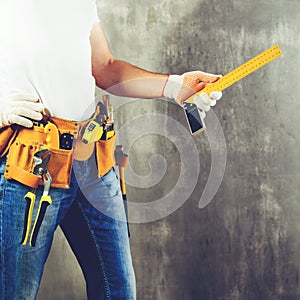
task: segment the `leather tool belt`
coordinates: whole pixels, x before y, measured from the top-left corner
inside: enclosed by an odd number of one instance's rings
[[[95,153],[99,177],[103,176],[112,168],[115,163],[114,154],[115,140],[116,136],[114,135],[108,139],[95,141],[87,144],[82,142],[82,132],[90,120],[83,122],[75,122],[53,117],[45,117],[45,119],[50,121],[51,126],[55,125],[56,132],[58,137],[66,136],[66,135],[74,137],[69,150],[61,149],[57,142],[53,140],[53,136],[45,130],[46,126],[40,124],[31,128],[27,128],[16,125],[7,126],[0,129],[0,158],[7,154],[7,161],[4,176],[7,179],[13,179],[33,188],[36,188],[39,184],[43,184],[40,176],[37,176],[32,173],[33,169],[33,158],[35,153],[42,149],[48,149],[52,155],[48,166],[48,170],[52,177],[52,182],[51,186],[55,187],[68,189],[70,186],[72,163],[73,159],[78,160],[87,160],[91,155]]]

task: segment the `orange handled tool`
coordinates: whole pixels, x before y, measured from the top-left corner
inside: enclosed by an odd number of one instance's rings
[[[127,221],[128,235],[130,238],[130,233],[128,219],[127,197],[126,194],[125,174],[124,169],[125,171],[125,167],[127,167],[129,158],[128,159],[128,155],[123,152],[123,146],[121,145],[117,145],[116,148],[115,153],[116,165],[117,165],[119,169],[120,183],[122,195],[124,203],[125,210]]]
[[[47,134],[46,139],[46,143],[49,148],[59,148],[60,146],[60,138],[58,129],[55,124],[49,122],[45,125],[44,132]]]

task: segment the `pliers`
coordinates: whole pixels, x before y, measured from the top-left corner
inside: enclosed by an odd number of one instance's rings
[[[30,240],[30,245],[34,247],[35,246],[38,233],[46,213],[47,207],[52,204],[52,200],[50,195],[49,194],[52,179],[50,174],[46,169],[42,177],[44,185],[43,195],[42,196],[39,203],[39,206],[37,214],[33,228]]]
[[[51,197],[48,195],[50,188],[52,180],[47,168],[51,155],[48,149],[43,149],[34,154],[33,161],[34,165],[33,174],[41,177],[43,181],[44,185],[44,191],[40,201],[38,210],[33,229],[30,240],[30,245],[35,246],[37,235],[45,215],[48,205],[52,203]],[[26,205],[24,220],[24,226],[22,239],[21,244],[26,245],[29,237],[32,219],[32,215],[35,202],[36,198],[36,189],[34,189],[25,195]]]

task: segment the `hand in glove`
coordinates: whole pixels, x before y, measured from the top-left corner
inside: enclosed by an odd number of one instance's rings
[[[163,92],[163,96],[175,100],[178,104],[182,106],[183,101],[187,99],[204,88],[208,85],[213,83],[223,76],[221,75],[216,75],[199,71],[191,71],[193,72],[188,72],[181,75],[170,75],[165,85]],[[210,108],[210,107],[215,105],[217,100],[219,100],[222,96],[222,92],[213,92],[209,95],[203,91],[199,96],[195,96],[194,101],[195,103],[201,111],[200,112],[203,119],[206,113]]]
[[[39,102],[39,100],[35,96],[18,93],[19,94],[14,94],[4,97],[0,98],[0,127],[12,124],[17,124],[29,128],[33,126],[32,120],[41,120],[43,116],[42,116],[41,112],[45,109],[44,108],[43,104]]]
[[[211,106],[215,106],[216,105],[216,101],[221,99],[222,95],[222,92],[216,91],[212,91],[209,96],[206,92],[201,93],[198,97],[198,95],[193,98],[194,102],[198,107],[200,111],[200,114],[203,120],[205,117],[207,112],[210,110]]]

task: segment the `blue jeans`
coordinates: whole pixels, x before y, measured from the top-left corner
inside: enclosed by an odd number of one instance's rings
[[[3,175],[6,158],[0,158],[0,296],[1,300],[8,300],[35,299],[37,294],[46,260],[50,250],[55,229],[60,225],[82,269],[86,282],[86,287],[88,299],[135,299],[135,278],[131,259],[125,212],[118,179],[113,168],[101,178],[97,177],[94,158],[84,162],[74,161],[70,189],[51,188],[50,193],[53,203],[48,208],[34,247],[19,245],[22,237],[25,207],[24,195],[31,189],[13,180],[4,180]],[[44,188],[38,187],[35,208],[33,215],[33,221],[36,214],[38,203]]]

